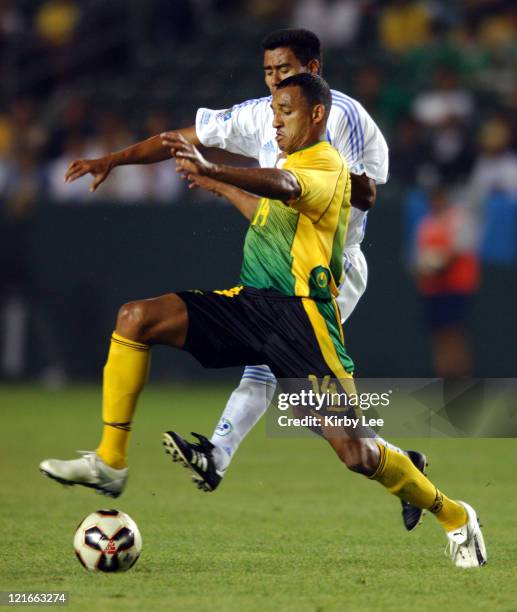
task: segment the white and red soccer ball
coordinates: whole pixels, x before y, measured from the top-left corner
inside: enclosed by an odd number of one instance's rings
[[[91,571],[116,572],[126,571],[134,565],[140,556],[142,545],[142,539],[136,523],[126,514],[117,510],[99,510],[85,517],[78,526],[73,540],[74,550],[78,559],[85,568]]]

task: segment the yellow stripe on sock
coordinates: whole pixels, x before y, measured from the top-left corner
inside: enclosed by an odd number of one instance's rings
[[[149,351],[151,346],[145,344],[139,343],[135,341],[127,339],[119,335],[115,331],[112,334],[111,340],[116,343],[136,350],[142,350]]]
[[[468,520],[468,515],[466,509],[460,504],[454,500],[452,500],[447,497],[437,489],[436,492],[435,502],[431,508],[429,508],[430,512],[434,514],[442,526],[446,531],[453,531],[465,525]]]
[[[387,456],[386,451],[386,447],[378,442],[374,440],[378,447],[380,455],[379,464],[375,472],[368,478],[376,480],[378,475],[383,472]]]

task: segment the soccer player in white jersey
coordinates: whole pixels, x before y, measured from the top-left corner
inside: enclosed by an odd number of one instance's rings
[[[352,209],[344,251],[344,280],[337,299],[343,322],[349,317],[365,290],[367,281],[367,264],[360,247],[365,230],[367,212],[376,200],[376,184],[386,183],[388,175],[388,149],[385,139],[376,124],[359,102],[336,90],[332,90],[332,106],[327,125],[327,138],[342,153],[351,171],[352,187]],[[201,467],[187,463],[194,473],[193,481],[204,491],[213,491],[218,485],[239,445],[266,410],[273,396],[276,381],[268,366],[247,366],[238,386],[231,395],[210,441],[196,433],[200,443],[191,444],[176,434],[185,449],[184,455],[205,455],[207,460],[200,463]],[[282,163],[272,124],[271,96],[245,101],[225,110],[198,109],[194,126],[176,130],[192,144],[219,148],[258,160],[262,167],[276,167]],[[309,30],[290,29],[272,32],[263,40],[265,82],[272,93],[278,83],[289,76],[302,72],[321,73],[321,55],[319,38]],[[161,134],[99,159],[73,161],[65,176],[65,181],[72,181],[88,173],[94,177],[90,190],[95,191],[114,167],[121,165],[159,162],[170,157],[170,150],[162,141]],[[403,522],[408,530],[414,529],[420,521],[422,510],[402,501]],[[407,451],[409,457],[422,472],[426,463],[425,456],[415,451]]]

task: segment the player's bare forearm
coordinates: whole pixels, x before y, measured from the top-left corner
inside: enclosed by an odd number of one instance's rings
[[[217,164],[211,164],[206,171],[206,175],[263,197],[282,200],[287,200],[298,197],[301,192],[298,182],[294,175],[287,171],[273,168],[238,168]]]
[[[352,188],[351,197],[351,202],[352,206],[366,212],[371,209],[375,203],[376,199],[376,182],[365,174],[359,175],[355,174],[351,174],[351,184]]]
[[[183,136],[176,133],[163,133],[162,138],[162,143],[170,148],[171,155],[176,157],[180,170],[191,174],[198,174],[212,178],[216,180],[225,182],[260,196],[282,200],[289,200],[300,195],[301,189],[295,176],[288,171],[277,169],[253,168],[241,168],[212,163],[206,160],[192,143],[187,142]]]
[[[161,139],[159,135],[155,135],[145,140],[134,144],[120,151],[109,154],[113,167],[122,165],[141,164],[147,164],[160,162],[170,158],[170,151],[161,145]]]
[[[171,156],[170,148],[163,145],[163,134],[158,134],[128,147],[118,152],[112,153],[111,156],[114,166],[136,164],[146,164],[160,162],[170,158]],[[196,133],[195,126],[188,127],[174,131],[180,134],[189,142],[195,145],[199,145],[200,143]]]
[[[223,187],[220,194],[224,197],[248,219],[252,218],[255,212],[260,199],[259,197],[227,183],[222,183]]]
[[[93,192],[105,181],[114,167],[122,165],[155,163],[171,158],[171,148],[164,145],[162,139],[163,133],[147,139],[117,152],[109,154],[97,159],[76,159],[69,165],[64,178],[65,182],[71,182],[87,174],[91,174],[93,179],[89,189]],[[180,135],[184,142],[199,143],[195,129],[196,127],[192,126],[172,133]]]
[[[248,219],[251,219],[259,202],[260,198],[241,189],[230,184],[205,176],[194,174],[190,174],[185,177],[190,181],[189,188],[198,187],[202,188],[226,199]]]

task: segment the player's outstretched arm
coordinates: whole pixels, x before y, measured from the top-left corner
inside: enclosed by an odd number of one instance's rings
[[[254,168],[241,168],[211,163],[204,158],[194,145],[190,144],[181,134],[163,133],[163,144],[170,147],[171,155],[176,157],[178,166],[182,172],[192,174],[200,174],[235,186],[261,196],[285,201],[300,196],[301,189],[295,176],[287,171],[276,169]]]
[[[104,181],[114,167],[122,165],[156,163],[171,158],[170,147],[162,145],[162,134],[158,134],[121,150],[96,159],[77,159],[72,162],[66,172],[64,178],[65,182],[71,182],[89,173],[94,177],[89,190],[93,193]],[[186,141],[195,144],[200,144],[194,125],[177,131]]]
[[[248,219],[252,218],[259,202],[260,198],[239,188],[224,182],[211,178],[197,174],[189,174],[185,176],[189,182],[189,189],[200,187],[217,195],[226,199]]]

